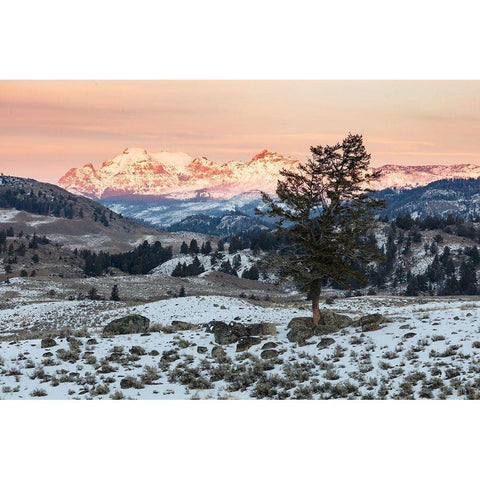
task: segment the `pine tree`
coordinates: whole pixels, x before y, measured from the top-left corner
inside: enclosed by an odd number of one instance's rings
[[[223,239],[218,240],[217,249],[219,252],[223,252],[225,248],[225,243]]]
[[[283,256],[280,273],[282,277],[291,277],[299,287],[311,295],[314,325],[322,322],[319,305],[322,283],[330,280],[346,287],[352,280],[365,281],[364,276],[352,264],[371,261],[378,257],[378,251],[374,246],[365,244],[358,239],[366,236],[374,225],[374,211],[383,206],[384,202],[374,199],[369,193],[368,184],[379,177],[380,172],[369,173],[370,155],[366,152],[361,135],[349,134],[342,142],[332,146],[323,146],[311,147],[313,157],[293,171],[284,170],[280,172],[283,179],[278,181],[276,192],[278,200],[262,192],[263,200],[267,207],[266,211],[257,210],[257,214],[278,218],[277,227],[291,237],[296,247]],[[284,221],[292,225],[288,228],[283,227]]]
[[[188,246],[184,240],[180,248],[180,252],[183,254],[188,254],[189,251]]]
[[[181,297],[185,297],[186,295],[185,289],[184,286],[181,286],[178,296]]]
[[[189,253],[193,254],[197,254],[200,252],[197,241],[194,239],[192,239],[190,243],[189,249]]]
[[[98,300],[99,298],[98,292],[96,288],[92,286],[88,293],[88,298],[91,300]]]
[[[114,301],[118,301],[120,300],[118,287],[117,284],[115,284],[112,289],[110,297],[110,300]]]

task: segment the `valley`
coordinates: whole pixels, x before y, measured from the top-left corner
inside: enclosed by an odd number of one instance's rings
[[[443,182],[401,191],[384,190],[378,194],[388,196],[390,220],[379,215],[374,231],[367,240],[382,252],[384,259],[376,265],[359,265],[369,280],[365,286],[353,283],[347,289],[325,284],[321,298],[321,310],[327,321],[321,332],[308,324],[312,304],[293,282],[281,281],[269,260],[286,239],[272,231],[272,224],[252,215],[259,197],[243,194],[245,213],[228,200],[203,198],[195,200],[166,199],[163,208],[157,198],[127,197],[101,200],[104,204],[51,185],[15,177],[2,177],[0,192],[0,399],[44,399],[267,399],[356,399],[479,398],[480,388],[478,382],[480,301],[478,285],[480,226],[475,214],[477,180]],[[450,208],[462,194],[469,216],[438,215],[438,210],[419,211],[427,195],[435,207],[435,195]],[[107,330],[110,322],[141,321],[146,327],[119,334]],[[159,207],[167,216],[155,217]],[[140,217],[143,224],[128,215]]]

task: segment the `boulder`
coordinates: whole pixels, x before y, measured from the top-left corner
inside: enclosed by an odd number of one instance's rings
[[[41,348],[49,348],[57,345],[57,342],[52,338],[45,338],[41,340]]]
[[[197,349],[197,353],[203,354],[207,352],[208,351],[207,347],[203,346],[198,346]]]
[[[262,350],[271,349],[275,349],[273,348],[277,347],[277,343],[273,342],[266,342],[261,348]]]
[[[138,314],[131,314],[112,321],[103,328],[103,333],[112,335],[125,334],[142,333],[148,330],[150,322],[148,318]]]
[[[139,346],[133,346],[129,349],[129,353],[133,355],[142,356],[146,355],[147,353],[143,347]]]
[[[250,336],[263,336],[276,335],[277,331],[275,325],[271,323],[261,322],[263,323],[258,323],[247,326],[248,331]]]
[[[222,358],[226,356],[226,352],[225,351],[222,347],[218,346],[214,346],[211,352],[212,357],[215,358]]]
[[[249,336],[247,328],[243,324],[236,322],[230,322],[228,325],[224,322],[218,321],[214,321],[207,324],[206,329],[207,333],[213,333],[215,337],[215,342],[221,345],[236,343],[241,337]]]
[[[313,319],[310,317],[296,317],[291,320],[288,325],[289,331],[287,334],[288,341],[292,342],[303,343],[314,335],[314,330]]]
[[[322,349],[326,348],[336,342],[335,341],[333,338],[327,337],[325,337],[321,339],[321,341],[317,344],[317,348]]]
[[[361,317],[358,321],[360,325],[363,332],[373,331],[382,328],[381,325],[389,321],[386,317],[378,313],[374,313],[372,314],[368,314]]]
[[[315,326],[315,334],[320,335],[332,333],[353,325],[353,320],[348,316],[343,314],[339,314],[330,310],[321,310],[321,318],[322,324]]]
[[[261,356],[262,359],[266,360],[276,358],[278,357],[279,353],[277,350],[272,349],[269,349],[262,351]]]
[[[321,324],[314,326],[312,317],[296,317],[291,320],[288,325],[289,331],[286,337],[292,342],[303,343],[308,339],[315,335],[323,335],[333,333],[354,324],[353,320],[349,316],[333,312],[329,310],[323,310],[321,313]]]
[[[121,379],[120,383],[120,387],[123,389],[133,388],[135,385],[135,383],[132,378],[128,377]]]
[[[172,328],[176,331],[181,331],[190,330],[195,328],[195,325],[191,323],[182,321],[181,321],[176,320],[171,322],[171,324]]]
[[[259,344],[262,340],[258,337],[252,337],[248,336],[250,337],[242,337],[238,342],[236,350],[238,352],[242,352],[246,351],[252,346]]]

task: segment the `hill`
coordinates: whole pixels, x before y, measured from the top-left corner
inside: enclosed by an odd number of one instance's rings
[[[0,221],[3,228],[11,227],[17,232],[33,235],[35,233],[40,236],[46,235],[53,242],[73,248],[80,248],[107,249],[117,251],[124,251],[144,240],[158,236],[160,232],[154,228],[143,225],[139,222],[116,213],[95,201],[85,197],[73,194],[57,186],[26,178],[3,176],[0,179]]]

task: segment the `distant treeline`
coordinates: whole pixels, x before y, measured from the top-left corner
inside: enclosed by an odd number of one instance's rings
[[[124,253],[114,254],[102,251],[96,253],[89,250],[82,250],[78,253],[85,261],[84,270],[87,275],[92,276],[98,276],[102,274],[109,268],[113,267],[130,274],[145,274],[156,267],[172,258],[172,247],[163,247],[160,241],[150,244],[145,240],[141,245],[130,251]]]

